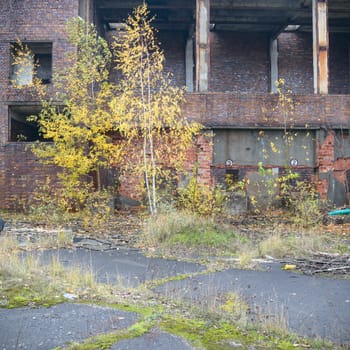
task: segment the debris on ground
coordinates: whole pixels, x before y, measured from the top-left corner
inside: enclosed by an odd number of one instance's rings
[[[297,258],[290,261],[285,261],[285,263],[290,264],[296,265],[296,269],[304,273],[309,275],[313,275],[323,273],[337,275],[346,275],[350,276],[350,255],[346,255],[326,253],[321,252],[319,253],[313,254],[309,257],[305,258]]]

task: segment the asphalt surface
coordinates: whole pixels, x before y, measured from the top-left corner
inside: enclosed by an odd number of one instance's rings
[[[168,282],[155,289],[159,294],[183,298],[195,302],[203,302],[219,300],[222,296],[232,291],[242,296],[252,311],[251,317],[257,320],[265,321],[269,318],[278,323],[301,335],[313,338],[328,339],[338,343],[350,344],[350,280],[341,280],[303,275],[282,270],[280,264],[274,263],[268,265],[268,271],[253,271],[232,269],[205,275],[201,275],[181,281]]]
[[[92,271],[98,282],[103,283],[121,283],[126,287],[134,287],[144,282],[176,275],[195,273],[206,270],[205,266],[198,264],[166,259],[146,257],[137,249],[121,247],[121,248],[105,251],[97,251],[86,249],[82,249],[70,250],[66,249],[56,250],[47,250],[40,253],[41,257],[43,263],[48,263],[54,258],[59,260],[65,267],[73,266],[77,266],[84,270]]]
[[[61,346],[73,341],[80,342],[93,335],[111,332],[117,329],[127,328],[137,321],[137,314],[125,312],[117,310],[90,305],[74,304],[64,303],[47,308],[34,308],[0,309],[0,342],[2,350],[17,349],[29,349],[33,350],[50,349]]]
[[[218,300],[228,292],[239,293],[250,306],[252,317],[258,318],[277,317],[285,323],[289,329],[301,335],[324,338],[342,344],[350,344],[350,280],[341,280],[301,275],[291,272],[282,270],[278,263],[272,263],[265,266],[268,271],[252,271],[231,269],[220,272],[210,273],[179,281],[168,282],[156,288],[156,293],[173,297],[182,297],[188,300],[203,303]],[[81,341],[91,336],[126,327],[136,322],[137,315],[106,308],[87,305],[66,303],[49,308],[37,308],[0,309],[0,350],[19,349],[51,349],[57,346],[63,346],[71,341]],[[79,266],[83,269],[91,269],[99,281],[135,286],[145,281],[183,274],[199,272],[205,270],[203,265],[163,259],[147,258],[140,251],[124,248],[105,252],[82,249],[73,250],[45,251],[40,254],[44,264],[55,256],[66,266]],[[113,349],[187,350],[192,348],[182,339],[156,329],[140,338],[124,340],[114,345]]]

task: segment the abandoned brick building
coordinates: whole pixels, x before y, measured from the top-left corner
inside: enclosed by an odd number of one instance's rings
[[[199,162],[199,171],[202,181],[209,183],[220,182],[228,173],[234,179],[242,179],[255,171],[259,162],[272,169],[274,174],[282,174],[287,162],[303,177],[313,178],[316,182],[320,196],[339,206],[349,201],[350,159],[350,1],[343,0],[148,0],[148,7],[155,16],[154,26],[159,30],[158,37],[166,58],[166,69],[172,72],[178,85],[187,87],[186,102],[182,110],[183,114],[204,124],[208,132],[205,137],[200,138],[195,152],[190,156]],[[22,199],[27,197],[52,169],[41,164],[28,149],[27,144],[39,138],[35,125],[27,122],[26,117],[39,109],[38,101],[15,90],[11,84],[11,77],[15,68],[11,63],[11,45],[19,39],[30,47],[34,55],[40,58],[39,76],[45,84],[51,84],[52,74],[65,64],[63,55],[70,49],[65,32],[66,21],[73,16],[80,16],[96,25],[101,35],[107,38],[114,35],[130,12],[142,0],[0,0],[0,208],[15,207]],[[281,78],[285,79],[286,86],[292,90],[293,115],[287,117],[277,106],[278,96],[274,82]],[[294,139],[286,156],[283,136],[287,127],[293,127]],[[122,191],[129,191],[127,182],[122,185]],[[30,69],[25,78],[31,80]],[[25,142],[19,140],[21,135],[25,135]],[[282,152],[274,152],[273,148],[279,148]]]

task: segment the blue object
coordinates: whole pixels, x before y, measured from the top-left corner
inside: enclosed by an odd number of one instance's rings
[[[346,209],[341,209],[328,212],[328,215],[332,215],[330,216],[337,215],[346,215],[350,214],[350,208],[344,208]]]

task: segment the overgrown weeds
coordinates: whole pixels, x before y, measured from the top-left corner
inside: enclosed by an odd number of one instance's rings
[[[295,257],[306,257],[314,253],[321,252],[338,253],[343,254],[350,251],[350,247],[343,243],[342,242],[342,237],[337,235],[330,236],[320,232],[303,232],[283,231],[281,227],[281,231],[273,233],[264,238],[259,244],[259,255],[264,256],[269,255],[275,258]]]
[[[178,188],[178,195],[176,198],[176,203],[177,207],[202,216],[209,217],[224,213],[228,199],[227,195],[220,185],[212,186],[208,186],[203,184],[198,181],[198,164],[196,164],[193,170],[193,173],[189,180],[188,184],[182,188]]]
[[[51,260],[45,262],[37,252],[24,252],[19,250],[17,241],[10,237],[0,237],[0,274],[1,278],[0,287],[0,306],[10,308],[28,305],[49,305],[62,302],[65,298],[64,296],[67,292],[75,298],[86,299],[94,298],[97,300],[107,300],[112,295],[118,295],[128,289],[121,284],[114,287],[97,283],[93,271],[87,266],[84,267],[84,272],[79,266],[64,267],[61,262],[58,255],[53,255]]]
[[[179,211],[174,209],[170,209],[165,212],[163,212],[154,217],[149,218],[145,225],[144,235],[141,242],[147,246],[155,247],[166,250],[170,252],[179,249],[184,248],[193,253],[217,254],[219,255],[223,254],[230,255],[235,254],[249,243],[247,239],[236,232],[233,228],[213,220],[188,211]]]
[[[147,220],[144,227],[144,234],[140,240],[142,247],[147,247],[162,254],[181,256],[207,256],[212,255],[237,257],[236,265],[245,268],[250,266],[254,258],[264,257],[268,255],[275,258],[296,257],[304,257],[319,251],[345,254],[350,249],[343,241],[343,237],[336,234],[331,235],[324,233],[322,225],[312,230],[286,224],[279,224],[278,221],[262,225],[258,223],[233,225],[227,220],[222,220],[200,216],[199,214],[188,211],[177,210],[173,208],[168,208],[159,213],[156,217],[152,217]],[[281,212],[278,218],[282,221]]]

